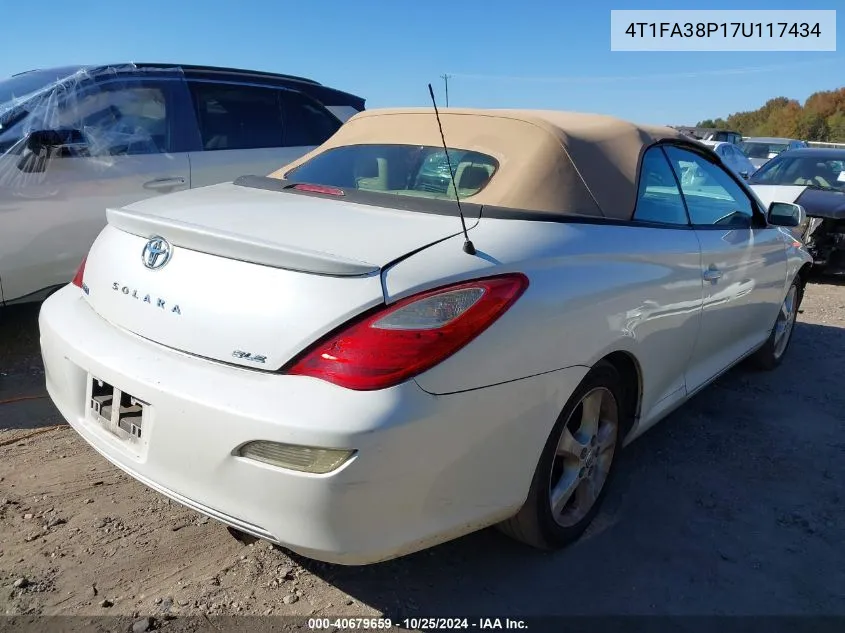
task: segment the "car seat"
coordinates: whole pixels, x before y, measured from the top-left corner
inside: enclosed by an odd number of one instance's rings
[[[456,167],[454,181],[458,186],[458,194],[461,198],[473,195],[486,185],[492,176],[494,169],[492,165],[463,161]],[[456,198],[455,185],[450,181],[446,193],[448,198]]]

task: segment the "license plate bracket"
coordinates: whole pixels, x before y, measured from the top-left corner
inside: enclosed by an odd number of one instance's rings
[[[90,376],[88,388],[88,408],[90,417],[104,428],[123,440],[135,443],[145,439],[144,432],[144,423],[146,410],[149,404],[94,376]]]

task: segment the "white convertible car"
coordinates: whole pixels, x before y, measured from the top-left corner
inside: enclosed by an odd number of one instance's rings
[[[739,361],[749,357],[762,368],[776,367],[787,350],[811,259],[788,229],[805,221],[800,205],[776,202],[768,209],[710,150],[669,128],[644,127],[603,116],[559,112],[449,109],[437,116],[433,109],[390,109],[357,114],[323,145],[269,177],[254,176],[107,210],[108,222],[72,282],[45,302],[39,318],[48,393],[73,428],[103,456],[152,489],[241,531],[326,562],[366,564],[401,556],[496,523],[515,538],[541,548],[558,548],[578,537],[595,516],[620,449]]]

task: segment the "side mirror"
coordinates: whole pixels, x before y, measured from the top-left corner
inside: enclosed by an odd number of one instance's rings
[[[747,180],[749,177],[749,173],[747,170],[743,170],[739,172],[739,174],[742,178]]]
[[[72,129],[55,129],[53,130],[37,130],[30,133],[27,138],[27,149],[33,153],[37,154],[41,154],[51,150],[55,150],[66,147],[70,148],[84,146],[85,144],[85,138],[80,130]]]
[[[789,228],[802,226],[806,220],[806,211],[802,206],[797,204],[784,202],[772,202],[768,211],[768,219],[769,223],[776,226],[789,227]]]
[[[37,130],[30,132],[26,139],[24,151],[22,156],[18,163],[18,170],[27,173],[37,173],[46,171],[47,164],[52,157],[59,155],[78,155],[84,153],[86,146],[85,138],[80,130],[72,129],[57,129],[53,130]]]

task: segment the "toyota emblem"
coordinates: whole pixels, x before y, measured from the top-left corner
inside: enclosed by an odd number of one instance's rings
[[[148,269],[155,270],[159,269],[166,265],[170,259],[172,252],[172,248],[169,242],[165,239],[159,236],[153,236],[146,244],[142,253],[142,259],[144,264]]]

